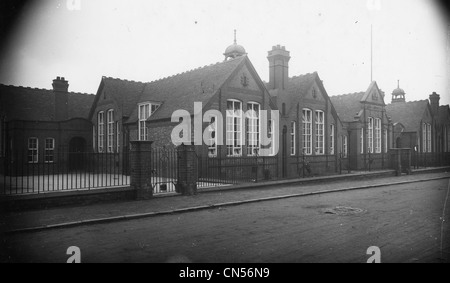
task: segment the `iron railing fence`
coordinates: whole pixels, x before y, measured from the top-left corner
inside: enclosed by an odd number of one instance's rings
[[[12,153],[8,153],[4,161],[3,171],[0,179],[1,187],[0,194],[6,195],[25,194],[37,194],[50,192],[74,190],[89,190],[99,188],[109,187],[126,186],[130,184],[128,153],[104,153],[82,152],[73,152],[61,150],[47,151],[49,150],[28,150],[26,151],[16,151]]]

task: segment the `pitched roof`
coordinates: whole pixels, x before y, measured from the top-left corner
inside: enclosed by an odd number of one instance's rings
[[[169,118],[175,110],[181,109],[186,110],[192,114],[194,106],[194,102],[202,102],[204,107],[209,100],[218,92],[221,87],[237,68],[241,64],[248,58],[244,55],[230,60],[199,68],[169,77],[145,84],[143,91],[139,98],[139,102],[145,102],[149,101],[162,103],[158,109],[148,120],[155,120]],[[137,108],[134,104],[130,104],[133,109],[127,122],[132,122],[136,121],[138,117]]]
[[[414,132],[419,131],[421,121],[426,110],[429,105],[428,100],[420,100],[422,101],[404,102],[393,103],[386,106],[386,111],[387,115],[391,118],[394,123],[399,122],[403,124],[407,132]]]
[[[8,86],[0,84],[0,112],[5,114],[7,120],[49,121],[54,121],[55,93],[51,90],[26,87]],[[87,94],[68,92],[68,99],[69,119],[76,118],[87,118],[89,113],[90,108],[95,97],[96,96]]]
[[[123,116],[129,117],[134,109],[146,85],[146,83],[114,78],[108,77],[103,77],[102,80],[103,87],[102,90],[106,91],[107,95],[111,95],[118,104],[118,106],[122,108]]]
[[[336,110],[341,121],[346,122],[350,122],[355,121],[355,116],[359,115],[361,111],[361,101],[365,95],[366,92],[359,92],[357,93],[347,94],[335,96],[331,96],[330,98]]]
[[[306,96],[308,92],[311,88],[315,81],[317,74],[316,72],[312,73],[308,73],[303,75],[296,76],[289,78],[288,83],[286,90],[288,101],[292,102],[297,100],[294,99],[299,96],[302,97]],[[291,111],[295,111],[296,107],[296,103],[289,103],[288,105],[287,113],[290,113]]]

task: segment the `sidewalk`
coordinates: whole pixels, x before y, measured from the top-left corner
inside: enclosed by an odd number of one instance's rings
[[[151,217],[166,214],[180,213],[202,209],[220,208],[222,206],[237,205],[252,202],[265,201],[275,198],[287,198],[320,193],[327,193],[335,191],[376,188],[382,186],[405,182],[412,182],[436,178],[450,178],[450,173],[446,172],[440,173],[429,173],[430,170],[415,170],[413,175],[397,177],[393,176],[380,178],[368,179],[364,176],[371,176],[377,173],[358,173],[341,180],[337,180],[331,176],[320,178],[315,178],[311,181],[303,180],[275,182],[268,186],[243,186],[239,189],[226,189],[202,192],[195,196],[158,197],[145,201],[133,201],[97,204],[85,206],[56,208],[47,210],[40,210],[20,212],[10,212],[0,216],[0,232],[28,229],[37,230],[66,227],[115,221],[127,220],[145,217]]]

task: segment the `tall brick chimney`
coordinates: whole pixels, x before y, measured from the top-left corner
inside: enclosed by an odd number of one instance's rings
[[[63,121],[68,120],[68,88],[69,86],[68,81],[66,81],[64,77],[57,77],[53,82],[52,87],[53,85],[53,91],[55,95],[55,117],[55,121]]]
[[[434,92],[429,96],[431,107],[431,109],[434,116],[438,115],[439,109],[439,107],[440,95],[435,92]]]
[[[289,71],[288,73],[289,68],[288,64],[290,59],[290,52],[286,50],[284,46],[277,45],[272,47],[272,50],[268,52],[269,68],[269,89],[278,89],[283,90],[287,88],[288,81],[289,75]]]

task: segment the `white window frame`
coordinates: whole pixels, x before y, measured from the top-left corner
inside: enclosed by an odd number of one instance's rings
[[[388,143],[388,131],[386,128],[384,131],[385,150],[385,153],[388,153],[389,148]]]
[[[334,155],[335,153],[335,126],[336,125],[332,124],[330,126],[330,155]]]
[[[226,128],[227,150],[227,156],[234,157],[242,156],[243,125],[242,102],[238,100],[232,99],[227,100],[226,121]],[[229,109],[229,106],[230,102],[233,108]],[[241,106],[238,108],[235,106]]]
[[[291,156],[295,156],[296,154],[296,123],[295,121],[291,121],[291,128],[290,137],[291,135],[290,152]]]
[[[431,153],[432,151],[432,140],[431,136],[432,130],[431,124],[427,124],[427,152]]]
[[[377,118],[375,120],[375,153],[380,153],[382,152],[381,143],[381,119]]]
[[[372,117],[368,117],[367,126],[367,140],[368,152],[370,153],[374,153],[374,141],[373,132],[374,124],[374,120]]]
[[[425,123],[423,123],[422,130],[422,152],[425,153],[427,152],[427,124]]]
[[[47,163],[54,163],[54,157],[55,143],[55,139],[50,137],[45,139],[45,145],[44,158],[44,162]],[[48,147],[48,141],[51,141],[51,147]],[[51,160],[47,160],[49,156],[50,158],[51,156]]]
[[[348,156],[348,139],[347,135],[343,135],[342,138],[342,150],[343,158],[347,158]]]
[[[302,130],[303,128],[302,137],[302,147],[305,155],[312,155],[312,110],[305,107],[302,111]]]
[[[104,111],[99,111],[101,112],[98,112],[97,122],[98,126],[98,134],[97,132],[98,138],[98,151],[99,153],[103,153],[104,151],[104,121],[105,123],[104,116]]]
[[[315,112],[315,137],[316,135],[315,144],[315,154],[318,155],[323,155],[324,153],[324,132],[325,116],[323,111],[319,110],[318,110],[316,111]]]
[[[255,156],[259,154],[260,146],[260,113],[261,107],[259,103],[255,102],[247,102],[247,115],[246,119],[247,125],[247,140],[246,138],[247,146],[247,156]]]
[[[209,133],[208,150],[208,156],[211,157],[217,157],[218,148],[217,147],[217,116],[213,115],[211,117],[211,123],[208,128]]]
[[[27,162],[31,164],[35,164],[39,162],[39,139],[36,137],[31,137],[29,138],[28,139],[28,153],[27,155],[28,157]],[[33,141],[34,139],[35,143],[31,144],[32,139]],[[35,147],[31,147],[34,146],[35,144]],[[31,156],[31,161],[30,159]]]
[[[138,125],[138,139],[141,141],[148,140],[148,131],[146,125],[146,121],[150,116],[150,111],[151,103],[143,103],[138,105],[138,116],[139,120]]]
[[[107,152],[109,153],[113,153],[114,151],[114,135],[115,137],[114,128],[114,123],[115,125],[114,116],[114,111],[115,110],[111,109],[107,111]]]
[[[138,140],[143,141],[148,140],[148,129],[146,126],[146,122],[149,117],[161,106],[157,103],[145,102],[138,104]]]
[[[360,134],[360,153],[363,154],[364,154],[364,127],[363,127],[359,130],[361,131]]]

